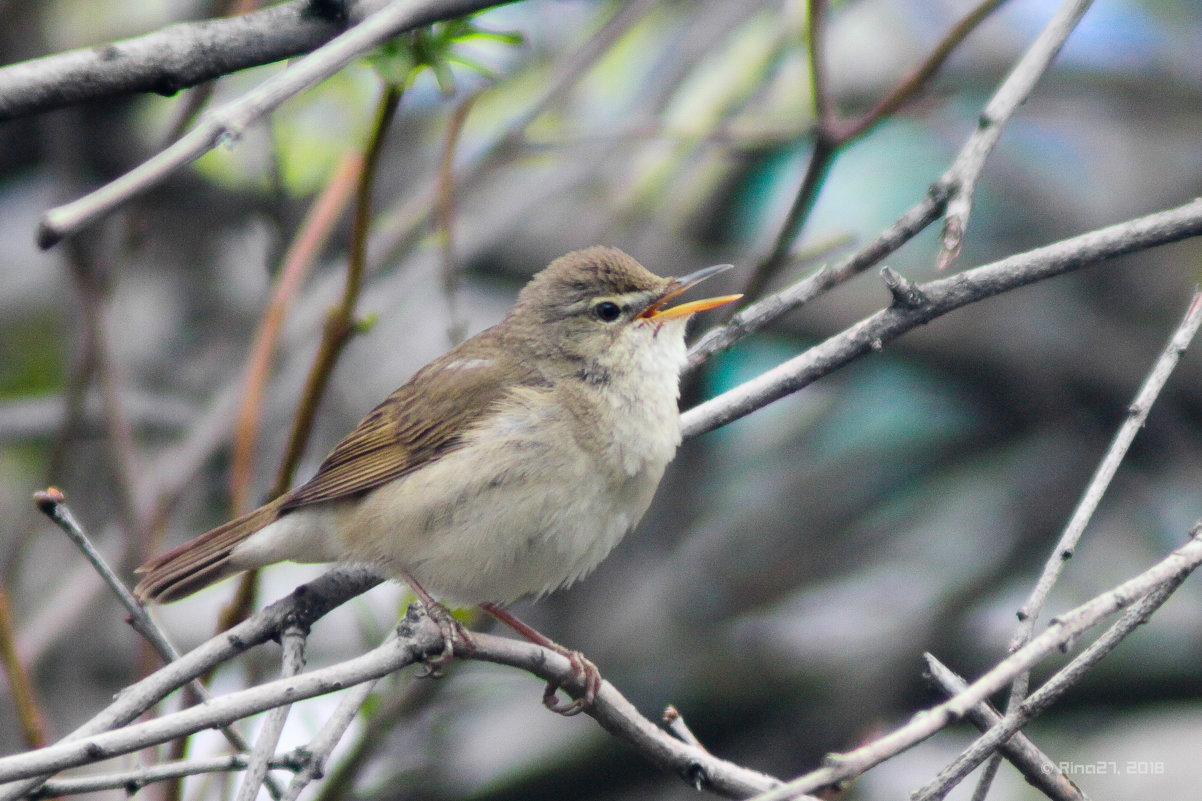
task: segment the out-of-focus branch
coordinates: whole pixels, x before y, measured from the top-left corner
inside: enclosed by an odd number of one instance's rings
[[[465,337],[466,323],[461,319],[456,300],[459,282],[459,270],[456,263],[455,252],[454,222],[456,213],[454,164],[456,151],[467,117],[481,93],[477,91],[456,105],[451,115],[444,137],[444,144],[436,181],[435,227],[443,262],[443,290],[449,309],[448,335],[452,344],[457,344]]]
[[[0,584],[0,658],[10,690],[10,696],[25,744],[31,747],[42,747],[46,741],[44,718],[28,672],[18,650],[7,589]]]
[[[33,495],[38,508],[58,526],[81,552],[115,595],[127,612],[130,624],[154,650],[166,664],[179,659],[179,653],[103,557],[74,517],[61,492],[53,487]],[[228,727],[223,727],[222,732],[231,745],[243,751],[248,745],[238,732]],[[189,683],[190,688],[201,700],[209,700],[212,696],[201,682],[194,680]]]
[[[512,0],[414,0],[389,3],[353,27],[238,99],[206,112],[195,127],[168,147],[124,175],[81,198],[46,212],[39,227],[38,242],[44,249],[75,233],[129,200],[145,191],[223,142],[236,141],[249,126],[301,91],[326,79],[360,56],[400,33],[428,24],[503,4]]]
[[[963,717],[1020,674],[1054,653],[1068,649],[1080,635],[1117,611],[1131,608],[1110,631],[1069,664],[1089,667],[1117,644],[1114,632],[1128,633],[1147,617],[1202,561],[1202,527],[1196,525],[1188,542],[1151,568],[1051,621],[1048,629],[947,701],[917,714],[906,725],[852,752],[828,756],[826,766],[755,797],[755,801],[784,801],[816,789],[841,783],[910,748]],[[1018,729],[1000,732],[997,726],[987,736],[992,743],[979,756],[977,764]],[[1050,703],[1051,698],[1043,697],[1042,690],[1027,700],[1031,712],[1041,709],[1039,702]],[[1053,698],[1069,686],[1061,683],[1047,693]],[[1069,671],[1067,666],[1057,676]],[[927,798],[942,797],[935,793]]]
[[[714,429],[796,391],[853,360],[876,351],[903,334],[950,311],[1009,290],[1123,255],[1202,234],[1202,199],[1181,206],[1074,237],[918,287],[926,301],[918,305],[892,305],[788,361],[682,414],[682,424],[685,436],[695,436]]]
[[[113,474],[117,502],[126,536],[127,563],[134,562],[146,538],[139,487],[138,455],[125,406],[119,371],[114,359],[107,315],[111,285],[108,272],[97,256],[78,242],[68,249],[71,280],[79,298],[85,343],[92,376],[100,396],[106,443]]]
[[[833,99],[825,65],[825,31],[828,6],[826,0],[811,0],[807,37],[811,83],[816,122],[813,134],[813,145],[802,181],[770,251],[753,269],[744,289],[749,298],[756,299],[779,272],[790,263],[790,252],[812,210],[827,176],[840,152],[883,120],[897,111],[921,92],[955,50],[1004,0],[984,0],[957,23],[922,62],[908,74],[880,101],[867,112],[851,122],[841,119]]]
[[[367,241],[371,219],[371,195],[383,142],[395,116],[403,91],[400,86],[386,85],[379,102],[375,121],[357,175],[349,255],[342,299],[327,314],[318,348],[305,383],[283,455],[268,497],[275,497],[288,490],[307,445],[319,405],[324,395],[337,360],[356,328],[356,310],[366,268]],[[234,599],[222,614],[219,628],[226,628],[250,612],[259,571],[251,570],[241,576]]]
[[[959,152],[951,167],[932,185],[924,197],[866,247],[833,268],[825,268],[814,275],[734,315],[727,324],[707,332],[690,353],[690,365],[695,366],[714,353],[875,264],[910,240],[949,208],[949,201],[960,191],[964,181],[978,173],[1004,125],[1027,97],[1088,5],[1080,0],[1070,0],[1044,30],[1019,61],[986,106],[986,110],[997,123],[976,128]],[[764,287],[768,279],[758,275],[777,270],[771,263],[787,255],[788,247],[781,244],[792,226],[801,224],[793,219],[798,211],[805,211],[805,181],[772,251],[755,270],[748,286]],[[935,51],[944,59],[951,51],[950,42],[962,40],[992,9],[991,0],[987,0],[965,18]],[[945,248],[939,263],[944,267],[955,254],[949,249],[953,243],[958,253],[963,231],[955,235],[945,226]],[[921,85],[915,84],[910,91],[917,91]]]
[[[234,514],[239,514],[250,508],[250,493],[255,464],[254,456],[263,399],[273,357],[287,311],[350,199],[362,173],[363,163],[362,153],[352,152],[344,156],[320,195],[311,206],[283,260],[270,301],[262,316],[245,370],[243,397],[236,424],[230,483]]]
[[[549,72],[546,85],[538,98],[513,118],[491,139],[473,152],[465,164],[459,166],[455,180],[461,191],[472,186],[492,169],[505,162],[525,142],[526,130],[549,109],[564,99],[621,37],[652,9],[659,5],[658,0],[628,0],[617,7],[612,16],[579,48],[562,56]],[[374,240],[375,255],[371,259],[372,267],[393,261],[398,253],[411,243],[429,220],[436,203],[437,181],[383,213]]]

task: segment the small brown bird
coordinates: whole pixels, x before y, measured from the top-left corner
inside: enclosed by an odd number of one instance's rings
[[[408,583],[443,627],[448,659],[454,635],[470,639],[435,601],[480,606],[529,638],[568,655],[586,687],[584,701],[560,706],[550,685],[543,699],[551,709],[571,714],[591,702],[600,682],[596,669],[578,653],[551,642],[500,607],[527,595],[539,596],[568,585],[591,572],[642,517],[681,438],[678,409],[679,373],[685,362],[684,328],[691,314],[737,300],[738,294],[664,307],[669,300],[730,265],[707,268],[681,278],[660,278],[618,249],[595,247],[562,256],[532,278],[503,322],[467,340],[423,368],[370,413],[328,456],[312,479],[250,513],[222,525],[144,564],[135,592],[142,601],[169,603],[233,574],[282,561],[365,563]]]

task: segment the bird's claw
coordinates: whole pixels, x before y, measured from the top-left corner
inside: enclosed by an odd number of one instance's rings
[[[598,668],[579,651],[564,650],[560,652],[569,660],[572,668],[572,679],[584,688],[581,696],[566,703],[561,702],[557,694],[562,682],[554,680],[549,681],[544,692],[542,702],[548,710],[567,717],[576,715],[592,706],[600,689],[601,677]]]
[[[439,678],[443,676],[443,669],[453,658],[456,639],[469,649],[474,649],[474,642],[466,628],[452,614],[446,607],[435,602],[424,605],[429,616],[437,625],[442,636],[443,647],[440,652],[426,655],[423,660],[424,671],[419,676],[425,678]]]

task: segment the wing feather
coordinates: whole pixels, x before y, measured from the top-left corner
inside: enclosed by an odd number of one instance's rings
[[[369,413],[349,435],[329,454],[312,480],[288,493],[280,513],[303,506],[355,496],[403,476],[460,446],[463,433],[517,385],[545,385],[541,376],[506,353],[495,339],[484,335],[463,345],[431,363]]]

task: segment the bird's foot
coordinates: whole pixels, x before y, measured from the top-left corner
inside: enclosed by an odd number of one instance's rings
[[[598,668],[579,651],[569,649],[553,641],[516,617],[504,608],[492,603],[483,603],[482,609],[532,642],[568,658],[573,673],[568,681],[549,680],[542,699],[544,705],[553,712],[566,716],[573,716],[589,708],[594,702],[600,689],[602,680]],[[566,703],[560,701],[557,691],[568,682],[578,683],[582,690],[581,696]]]
[[[424,678],[442,678],[444,666],[452,660],[456,639],[468,650],[474,650],[475,644],[470,634],[460,621],[443,605],[432,600],[427,602],[421,602],[427,614],[438,626],[443,642],[443,647],[440,652],[427,655],[423,661],[424,671],[419,675]]]
[[[550,646],[569,660],[572,670],[572,679],[583,687],[583,695],[566,703],[560,701],[557,692],[562,683],[555,680],[548,681],[542,700],[545,707],[551,711],[566,717],[573,716],[587,709],[593,704],[600,689],[602,680],[597,666],[579,651],[567,649],[554,643]]]

